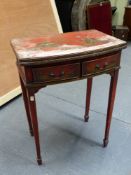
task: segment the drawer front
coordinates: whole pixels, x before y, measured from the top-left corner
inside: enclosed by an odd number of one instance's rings
[[[73,64],[63,65],[55,66],[40,68],[33,68],[33,76],[35,81],[53,82],[58,81],[72,79],[80,77],[80,64],[78,63]]]
[[[82,76],[87,76],[100,74],[113,69],[119,67],[120,61],[120,54],[121,53],[110,56],[107,56],[103,58],[91,61],[83,62],[82,65]]]

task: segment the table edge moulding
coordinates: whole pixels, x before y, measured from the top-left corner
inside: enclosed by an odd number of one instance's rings
[[[50,35],[45,37],[34,38],[12,39],[11,42],[12,47],[16,55],[17,61],[17,65],[21,84],[26,112],[29,125],[29,129],[32,136],[34,136],[36,146],[37,160],[38,164],[41,165],[42,161],[40,148],[39,133],[37,115],[36,108],[35,93],[40,89],[48,85],[69,82],[83,79],[87,78],[87,82],[86,105],[84,119],[86,123],[89,119],[89,114],[92,83],[93,77],[98,75],[105,74],[109,74],[111,78],[108,103],[106,125],[105,130],[105,134],[103,142],[103,146],[106,147],[108,143],[109,137],[109,133],[116,90],[119,69],[120,67],[121,50],[127,46],[126,42],[96,30],[87,30],[85,31],[71,32],[67,33],[54,35]]]

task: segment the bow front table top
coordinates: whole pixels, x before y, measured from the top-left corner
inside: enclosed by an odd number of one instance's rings
[[[29,128],[31,134],[35,139],[37,158],[38,165],[42,164],[42,160],[41,155],[39,138],[38,123],[36,109],[35,93],[41,88],[52,84],[68,82],[82,79],[87,78],[87,82],[86,105],[84,119],[86,123],[89,118],[89,113],[90,103],[92,84],[93,77],[105,73],[111,76],[107,114],[104,140],[103,141],[103,147],[107,146],[109,137],[109,133],[116,90],[119,69],[120,67],[121,50],[127,46],[126,42],[113,37],[96,30],[89,30],[85,31],[73,32],[67,33],[47,36],[36,38],[12,39],[11,44],[14,51],[16,55],[19,75],[22,89],[24,102],[28,120]]]

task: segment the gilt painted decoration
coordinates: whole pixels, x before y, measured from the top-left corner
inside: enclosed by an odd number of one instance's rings
[[[13,47],[14,47],[16,52],[19,59],[25,59],[29,58],[34,59],[41,57],[46,58],[44,57],[58,56],[70,54],[75,53],[80,53],[85,52],[89,53],[95,50],[103,50],[107,48],[114,47],[125,43],[125,42],[109,35],[103,33],[96,30],[87,30],[89,31],[72,32],[68,33],[49,36],[45,37],[33,38],[13,39],[12,42]]]

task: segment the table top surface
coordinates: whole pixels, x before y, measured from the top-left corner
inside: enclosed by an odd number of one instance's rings
[[[49,59],[56,57],[59,58],[64,56],[77,55],[84,53],[89,54],[98,53],[98,54],[102,52],[116,49],[117,50],[121,49],[125,47],[126,47],[126,42],[122,40],[116,38],[112,36],[108,35],[96,30],[87,30],[85,31],[72,32],[61,34],[53,35],[36,38],[32,38],[14,39],[11,40],[11,43],[17,56],[17,58],[20,62],[24,61],[28,62],[29,61],[33,61]]]

